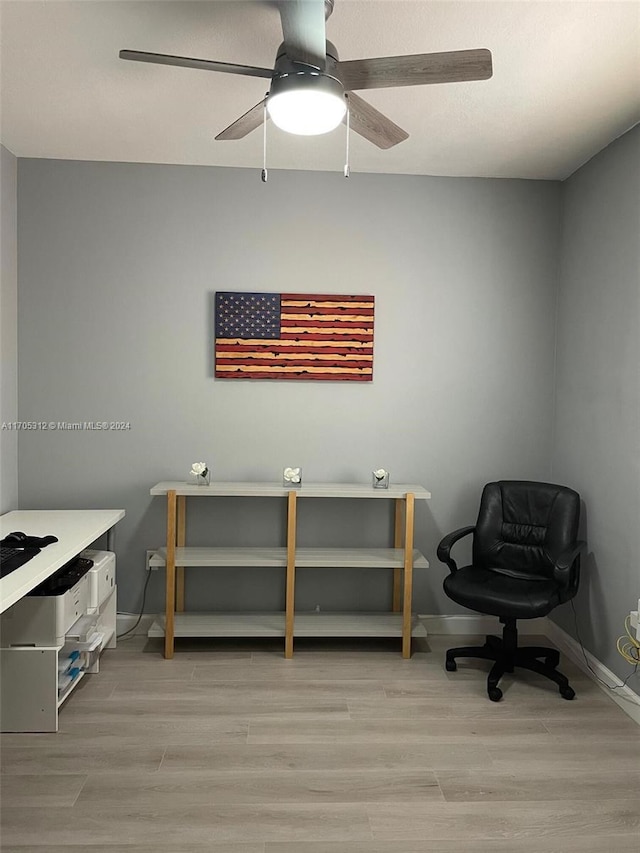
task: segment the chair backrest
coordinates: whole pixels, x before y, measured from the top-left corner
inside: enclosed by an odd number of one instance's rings
[[[496,569],[513,577],[534,578],[553,577],[554,560],[577,541],[580,507],[580,498],[577,492],[567,487],[545,483],[526,481],[500,481],[487,484],[483,490],[473,544],[473,565]]]

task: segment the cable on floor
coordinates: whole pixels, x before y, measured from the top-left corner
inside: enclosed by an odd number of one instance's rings
[[[631,659],[630,661],[634,666],[632,672],[618,685],[610,685],[597,674],[590,664],[580,636],[576,611],[574,605],[573,600],[570,600],[571,607],[573,612],[576,634],[578,641],[580,645],[586,666],[598,682],[612,692],[619,690],[626,686],[629,679],[637,673],[640,662],[640,658]],[[636,651],[640,649],[640,643],[633,638],[629,632],[629,628],[627,621],[630,617],[625,618],[625,628],[629,638],[636,647]],[[640,707],[640,703],[627,696],[623,695],[620,697]],[[618,644],[626,642],[625,637],[620,637],[617,642],[618,652],[621,648]]]

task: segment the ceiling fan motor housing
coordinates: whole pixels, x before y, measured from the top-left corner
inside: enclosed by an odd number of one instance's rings
[[[337,69],[338,61],[338,52],[333,43],[326,41],[326,60],[324,69],[289,59],[283,42],[278,49],[269,96],[272,97],[283,92],[292,90],[315,89],[320,87],[324,91],[344,98],[344,88],[339,78]]]
[[[324,68],[289,59],[286,50],[286,43],[281,43],[277,51],[276,58],[274,65],[273,76],[275,77],[282,74],[305,69],[323,71],[329,76],[339,79],[338,70],[338,65],[339,57],[337,49],[333,43],[327,40],[326,43],[326,56]]]
[[[327,41],[327,53],[324,69],[311,64],[291,60],[286,52],[284,44],[280,46],[276,60],[270,90],[267,97],[267,109],[274,122],[282,129],[302,135],[313,135],[333,129],[343,117],[346,110],[346,99],[343,85],[337,74],[338,55],[334,45]],[[282,111],[286,99],[286,117]],[[292,118],[295,111],[298,115]]]

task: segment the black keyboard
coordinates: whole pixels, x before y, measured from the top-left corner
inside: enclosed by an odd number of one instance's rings
[[[9,546],[0,546],[0,578],[3,578],[32,559],[40,550],[39,548],[23,549],[14,548]]]
[[[23,552],[18,549],[7,546],[0,546],[0,560],[5,561],[23,553]]]

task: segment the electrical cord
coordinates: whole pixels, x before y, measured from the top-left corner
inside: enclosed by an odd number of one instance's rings
[[[145,603],[147,590],[151,575],[151,571],[147,571],[147,577],[144,585],[142,598],[142,602],[139,614],[137,619],[134,625],[130,629],[126,631],[121,634],[116,635],[116,639],[120,639],[132,633],[138,625],[140,623],[144,610]]]
[[[640,657],[633,658],[631,652],[627,658],[626,653],[622,656],[635,666],[627,677],[618,685],[610,685],[599,676],[592,667],[587,657],[581,638],[579,630],[577,616],[573,601],[574,600],[570,600],[571,607],[573,612],[576,634],[586,666],[598,682],[612,692],[619,690],[625,687],[630,678],[638,672],[638,667],[640,664]],[[640,643],[632,637],[629,631],[630,616],[625,618],[625,628],[628,637],[636,651],[636,653],[640,653]],[[617,649],[622,654],[620,644],[624,643],[626,649],[626,637],[619,637],[617,643]],[[640,707],[640,702],[637,702],[629,697],[623,695],[620,697]]]
[[[616,644],[618,652],[627,662],[637,666],[640,662],[640,641],[635,638],[631,632],[631,618],[629,614],[625,619],[624,624],[626,636],[619,637]]]

